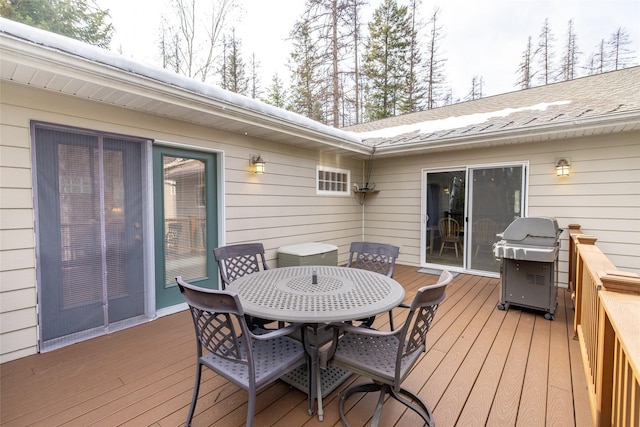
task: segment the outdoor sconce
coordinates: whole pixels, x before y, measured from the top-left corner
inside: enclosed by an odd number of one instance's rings
[[[266,169],[266,163],[259,154],[257,155],[251,155],[250,160],[250,164],[253,169],[254,173],[259,174],[264,174]]]
[[[561,158],[556,160],[556,175],[559,176],[569,176],[570,172],[570,158]]]

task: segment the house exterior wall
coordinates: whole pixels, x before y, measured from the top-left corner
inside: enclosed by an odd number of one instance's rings
[[[0,363],[37,353],[37,320],[35,239],[30,124],[32,120],[183,144],[188,148],[224,151],[224,212],[225,244],[252,241],[263,241],[269,264],[274,268],[277,263],[277,249],[282,246],[312,241],[332,243],[339,246],[339,262],[346,262],[349,241],[362,238],[362,207],[351,197],[316,196],[315,177],[317,164],[351,170],[352,180],[361,181],[363,166],[362,161],[275,143],[81,100],[54,93],[3,82],[1,86],[0,151]],[[249,171],[249,155],[260,152],[267,163],[267,174],[257,175]]]
[[[583,233],[597,237],[599,247],[620,270],[640,273],[640,132],[627,132],[613,135],[587,136],[527,144],[520,144],[479,149],[450,151],[419,156],[415,155],[374,159],[372,179],[380,193],[367,199],[365,214],[365,235],[368,240],[389,242],[401,246],[400,263],[420,265],[421,202],[422,169],[427,169],[507,162],[529,162],[528,207],[527,216],[547,216],[556,218],[560,227],[566,229],[569,224],[581,224]],[[562,236],[559,268],[561,285],[567,283],[568,233],[564,232]],[[556,177],[554,165],[557,157],[571,157],[571,174],[567,177]]]

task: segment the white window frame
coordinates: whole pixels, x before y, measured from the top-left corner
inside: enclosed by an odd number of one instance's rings
[[[316,195],[339,196],[350,196],[350,188],[351,184],[350,175],[351,171],[347,169],[318,165],[317,164],[315,177],[316,183]],[[337,184],[341,184],[342,189],[338,190],[331,190],[321,189],[321,182],[326,182],[326,180],[320,180],[320,172],[326,172],[339,174],[347,176],[345,180],[329,180],[329,182],[334,182]]]

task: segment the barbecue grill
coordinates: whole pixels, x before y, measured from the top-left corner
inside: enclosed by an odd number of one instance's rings
[[[510,304],[545,311],[545,318],[553,321],[557,300],[557,265],[559,249],[559,238],[562,231],[558,226],[557,222],[554,218],[536,217],[516,218],[502,233],[497,235],[501,240],[494,244],[494,255],[501,263],[501,297],[497,308],[504,311]]]

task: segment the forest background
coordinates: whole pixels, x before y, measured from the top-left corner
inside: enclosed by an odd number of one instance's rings
[[[636,65],[640,41],[640,0],[491,0],[481,1],[450,0],[443,2],[420,0],[146,0],[0,0],[3,16],[10,17],[7,8],[38,4],[68,7],[69,3],[89,13],[90,19],[74,23],[74,27],[90,26],[90,30],[69,35],[116,51],[135,60],[152,64],[307,116],[324,123],[339,127],[580,77]],[[86,33],[101,35],[93,41]],[[44,26],[52,27],[50,18]]]

